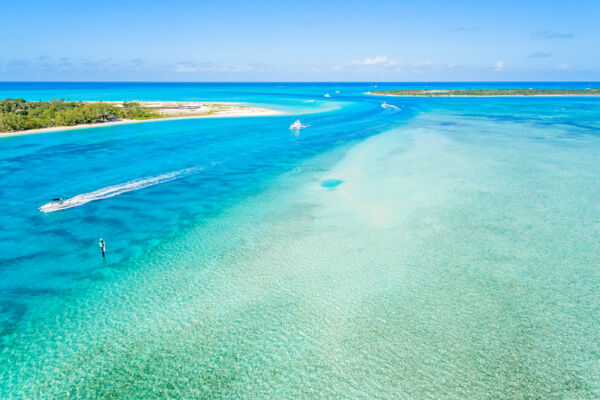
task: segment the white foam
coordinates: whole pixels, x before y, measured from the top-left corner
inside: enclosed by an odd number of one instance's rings
[[[148,187],[182,178],[203,171],[205,167],[192,167],[155,176],[142,178],[102,188],[92,192],[80,194],[62,201],[61,202],[55,201],[45,204],[38,209],[46,214],[47,213],[75,207],[94,201],[113,197],[128,192],[142,189]]]

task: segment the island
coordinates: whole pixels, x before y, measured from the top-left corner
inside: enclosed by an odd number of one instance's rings
[[[393,90],[372,91],[367,94],[377,95],[417,97],[481,97],[504,96],[596,96],[600,96],[600,88],[578,89],[537,89],[530,88],[526,89],[433,89],[429,90],[425,89]]]
[[[43,132],[54,130],[76,129],[88,127],[168,119],[217,117],[264,116],[282,114],[277,111],[234,103],[155,101],[109,101],[105,102],[73,101],[61,99],[49,101],[27,101],[23,99],[5,99],[0,102],[0,137]]]

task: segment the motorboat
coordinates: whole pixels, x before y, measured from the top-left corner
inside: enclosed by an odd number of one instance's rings
[[[323,96],[325,97],[329,97],[327,98],[331,97],[329,93],[327,93]]]
[[[399,107],[398,107],[394,105],[388,104],[385,102],[384,101],[381,105],[382,108],[389,109],[394,109],[399,110]]]
[[[72,202],[70,202],[68,198],[66,200],[61,197],[59,198],[55,198],[53,199],[49,202],[40,207],[39,206],[39,210],[45,213],[53,212],[56,211],[72,207]]]

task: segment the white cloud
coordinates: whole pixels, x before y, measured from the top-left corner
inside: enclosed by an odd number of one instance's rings
[[[558,65],[555,67],[559,70],[566,70],[570,68],[570,65],[565,63],[563,63]]]
[[[347,70],[368,70],[372,71],[376,70],[381,72],[385,71],[398,72],[403,72],[420,73],[432,67],[432,63],[430,61],[420,62],[406,62],[393,60],[386,56],[377,56],[373,57],[369,57],[361,60],[355,60],[349,63],[331,66],[334,71]]]
[[[496,72],[500,72],[503,71],[504,67],[504,61],[500,60],[499,60],[495,63],[494,67],[494,71]]]
[[[176,67],[176,72],[179,73],[193,73],[198,72],[202,70],[201,67],[193,64],[181,64]]]
[[[395,61],[390,60],[387,56],[375,56],[377,57],[370,58],[368,57],[363,60],[355,60],[350,63],[350,65],[357,66],[362,66],[377,67],[382,66],[386,67],[398,65],[399,63]]]
[[[250,66],[244,65],[233,66],[210,63],[210,62],[199,63],[191,61],[187,61],[179,64],[174,70],[178,73],[187,73],[210,72],[245,72],[253,70],[254,68]]]

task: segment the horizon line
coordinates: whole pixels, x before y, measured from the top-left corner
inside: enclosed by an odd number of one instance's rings
[[[25,80],[3,81],[0,80],[0,84],[9,83],[175,83],[188,84],[192,83],[211,84],[236,83],[251,83],[255,84],[276,83],[352,83],[358,84],[363,83],[391,84],[404,83],[494,83],[582,83],[586,82],[595,83],[600,83],[600,80],[513,80],[500,81],[494,80],[468,80],[446,81],[439,80],[423,81],[333,81],[168,81],[157,81],[153,80],[143,81],[123,80],[119,81],[105,80],[97,80],[81,81],[75,80],[71,81],[57,80],[33,80],[29,81]]]

